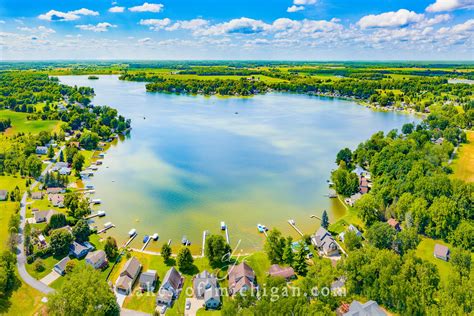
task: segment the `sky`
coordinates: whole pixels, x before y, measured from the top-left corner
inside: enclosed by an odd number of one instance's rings
[[[264,60],[474,60],[474,0],[237,0],[66,0],[0,0],[0,60],[53,60],[57,59],[84,60],[138,59],[195,60],[207,59]]]

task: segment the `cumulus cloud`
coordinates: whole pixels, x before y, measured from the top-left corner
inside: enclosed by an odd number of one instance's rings
[[[97,16],[100,14],[96,11],[93,11],[85,8],[81,8],[81,9],[65,12],[63,12],[55,10],[51,10],[44,14],[39,15],[38,18],[43,20],[52,21],[71,21],[76,20],[80,18],[80,16]]]
[[[299,11],[304,10],[306,5],[312,5],[317,3],[317,0],[293,0],[293,5],[287,8],[287,12],[289,12],[290,13]]]
[[[140,20],[139,24],[141,25],[148,26],[150,30],[155,30],[155,31],[163,29],[171,24],[171,20],[169,18],[165,18],[163,19],[144,19]]]
[[[136,41],[140,44],[144,44],[152,42],[152,39],[148,37],[147,38],[143,38]]]
[[[193,19],[191,20],[187,20],[177,21],[170,26],[166,28],[166,30],[171,31],[180,30],[178,29],[197,31],[201,30],[209,25],[209,21],[208,20],[200,19]]]
[[[293,6],[291,6],[287,8],[287,12],[291,13],[303,10],[306,8],[303,6],[291,5]]]
[[[129,10],[129,11],[136,12],[152,12],[156,13],[162,11],[162,10],[164,7],[164,5],[163,4],[159,4],[149,3],[146,2],[139,6],[130,7]]]
[[[472,0],[436,0],[435,3],[429,5],[426,9],[427,12],[436,12],[451,11],[459,9],[473,8],[474,6],[474,1]]]
[[[212,26],[205,30],[203,30],[202,35],[212,35],[235,34],[251,34],[260,33],[270,29],[272,26],[260,20],[251,19],[251,18],[242,17],[238,19],[233,19],[227,22],[217,24]]]
[[[113,6],[115,7],[111,7],[108,11],[112,13],[120,13],[124,12],[125,8],[126,7],[117,6]]]
[[[77,25],[74,27],[84,30],[96,32],[107,32],[110,28],[114,28],[118,26],[111,24],[107,22],[102,22],[95,25],[91,24],[83,25]]]
[[[395,12],[393,11],[384,13],[377,15],[368,15],[361,18],[357,23],[358,26],[363,29],[371,28],[388,27],[395,27],[406,26],[413,23],[421,22],[424,18],[424,14],[418,14],[413,11],[409,11],[405,9],[401,9]]]

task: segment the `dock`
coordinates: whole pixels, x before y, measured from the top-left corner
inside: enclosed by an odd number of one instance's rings
[[[202,245],[202,251],[201,256],[204,257],[205,253],[205,246],[206,238],[208,233],[209,232],[205,230],[204,232],[203,230]]]
[[[100,234],[105,232],[109,229],[113,228],[116,226],[113,224],[111,225],[106,227],[102,229],[97,231],[97,234]]]
[[[169,239],[167,245],[170,246],[171,245],[171,241],[173,240]]]
[[[136,232],[135,234],[131,236],[127,242],[123,245],[123,248],[126,248],[133,240],[138,234]]]
[[[150,236],[148,239],[141,249],[141,251],[144,251],[147,246],[152,239]]]
[[[228,229],[228,225],[226,225],[225,230],[226,240],[228,245],[229,244],[230,246],[230,241]]]
[[[294,220],[290,219],[289,221],[288,219],[288,222],[297,232],[299,234],[302,236],[304,235],[301,231],[296,225]]]
[[[99,211],[99,212],[91,214],[85,217],[86,220],[91,219],[96,217],[100,217],[105,216],[105,212],[101,211]]]
[[[268,237],[268,235],[265,229],[263,232],[263,234],[264,234],[267,239]]]

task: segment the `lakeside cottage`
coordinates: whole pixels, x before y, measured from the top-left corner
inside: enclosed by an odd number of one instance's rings
[[[401,231],[401,227],[399,223],[396,219],[392,218],[391,218],[387,221],[387,225],[388,224],[397,231]]]
[[[218,285],[217,277],[205,270],[197,275],[193,278],[193,286],[194,294],[196,298],[204,300],[204,304],[207,309],[215,309],[219,307],[221,303],[220,292]]]
[[[81,258],[88,254],[88,253],[90,250],[90,248],[86,246],[75,241],[69,246],[71,256],[72,255],[77,258]]]
[[[54,265],[53,270],[54,271],[63,276],[66,272],[66,266],[70,259],[67,255],[65,258],[64,258]]]
[[[38,155],[46,155],[48,152],[48,147],[42,146],[37,146],[35,152]]]
[[[38,192],[32,192],[31,194],[31,198],[34,200],[41,200],[43,197],[43,193],[40,191],[36,191]]]
[[[0,201],[4,201],[7,200],[8,195],[8,191],[6,190],[0,190]]]
[[[450,251],[448,247],[440,244],[435,244],[434,249],[434,257],[445,261],[449,261],[450,257]]]
[[[141,263],[135,257],[131,257],[126,263],[122,269],[119,277],[116,282],[115,287],[118,293],[126,295],[131,294],[133,285],[137,278],[142,268]]]
[[[152,292],[155,290],[156,283],[158,278],[157,273],[155,270],[146,270],[148,271],[144,272],[140,275],[139,282],[140,288],[143,292],[147,291]]]
[[[363,304],[358,301],[354,300],[349,306],[345,306],[340,308],[341,310],[337,312],[337,315],[352,316],[359,316],[363,315],[372,316],[384,316],[388,314],[382,309],[380,307],[377,302],[371,300]]]
[[[34,212],[34,217],[35,223],[42,223],[44,222],[49,223],[50,219],[51,219],[52,215],[57,214],[57,212],[51,209],[50,210],[40,211],[38,211]]]
[[[52,204],[55,207],[60,207],[60,208],[64,207],[64,195],[60,194],[50,194],[48,198],[48,199]]]
[[[339,254],[339,250],[337,245],[334,239],[330,233],[324,228],[320,227],[316,233],[311,237],[311,241],[315,248],[325,255],[328,256],[338,255]]]
[[[184,281],[184,277],[172,266],[167,272],[164,278],[158,293],[156,300],[156,305],[159,305],[171,307],[174,301],[174,300],[178,298],[182,288]]]
[[[91,265],[94,269],[101,269],[105,266],[106,266],[108,262],[106,257],[106,253],[102,250],[96,250],[98,251],[89,252],[86,256],[85,260],[87,264]]]
[[[229,286],[229,294],[233,295],[238,292],[244,292],[249,290],[254,291],[257,286],[256,279],[256,275],[252,268],[243,262],[238,265],[234,265],[230,267],[228,274]]]
[[[51,194],[57,194],[64,193],[67,191],[63,188],[59,187],[51,187],[46,189],[48,190],[46,191],[48,195]]]
[[[340,240],[343,242],[344,242],[344,239],[346,232],[351,231],[355,232],[355,233],[358,237],[362,237],[362,233],[352,224],[350,224],[346,230],[345,232],[342,232],[338,235]]]
[[[296,278],[296,276],[293,268],[291,267],[281,267],[281,266],[277,264],[273,264],[269,269],[268,274],[269,276],[274,277],[281,277],[289,281],[292,279]]]
[[[352,195],[344,200],[346,204],[351,205],[349,206],[354,206],[354,205],[362,196],[363,195],[359,192]]]

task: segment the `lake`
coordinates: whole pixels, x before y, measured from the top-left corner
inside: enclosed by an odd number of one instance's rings
[[[147,250],[157,250],[165,242],[172,238],[172,246],[178,247],[183,234],[191,241],[193,253],[200,253],[203,231],[208,230],[212,233],[220,233],[220,222],[225,221],[229,228],[231,246],[250,251],[261,248],[265,238],[258,234],[256,224],[260,223],[297,237],[287,220],[294,219],[298,227],[306,233],[313,233],[319,226],[319,220],[309,218],[311,214],[320,215],[326,209],[332,222],[342,216],[346,208],[337,200],[326,197],[331,169],[335,168],[335,156],[342,147],[353,148],[379,130],[388,131],[418,119],[413,116],[392,112],[377,112],[350,101],[305,95],[277,94],[258,95],[250,98],[227,98],[146,93],[144,83],[120,81],[117,76],[99,76],[100,80],[88,80],[86,76],[61,76],[61,82],[70,85],[93,87],[96,94],[92,104],[113,106],[124,116],[132,119],[132,130],[130,135],[112,145],[105,155],[104,163],[95,174],[91,181],[95,186],[95,197],[102,200],[101,209],[107,212],[106,218],[96,221],[99,226],[109,220],[117,226],[107,232],[123,243],[130,228],[136,228],[139,234],[131,247],[141,247],[143,235],[157,233],[161,236],[158,243],[151,243]]]

